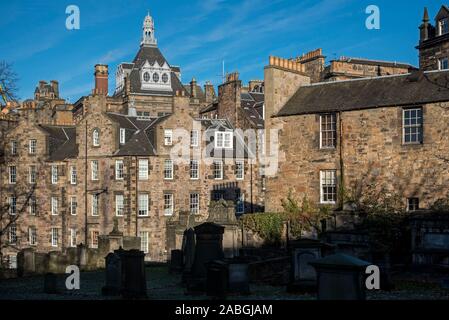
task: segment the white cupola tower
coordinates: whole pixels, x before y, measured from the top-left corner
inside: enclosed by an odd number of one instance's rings
[[[143,25],[143,35],[142,39],[141,46],[157,46],[157,41],[155,37],[154,30],[154,23],[153,19],[150,15],[149,12],[148,14],[145,18]]]

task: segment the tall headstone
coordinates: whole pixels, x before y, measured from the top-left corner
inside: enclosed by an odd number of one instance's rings
[[[131,250],[127,251],[120,249],[114,252],[120,256],[122,272],[122,293],[125,298],[129,299],[133,299],[146,298],[147,296],[146,277],[144,259],[145,255],[142,251],[136,250]]]
[[[34,249],[30,248],[28,248],[19,252],[17,256],[17,272],[19,277],[30,275],[36,273],[36,268],[35,253]]]
[[[105,274],[106,281],[105,285],[102,289],[102,294],[106,296],[115,296],[120,295],[122,288],[122,265],[120,256],[116,253],[109,253],[105,259],[105,263],[106,267]]]
[[[224,259],[223,242],[224,227],[213,223],[207,222],[194,228],[196,237],[195,255],[192,270],[193,277],[197,279],[205,279],[207,274],[207,269],[206,264],[212,261]]]
[[[182,249],[184,262],[183,277],[184,280],[189,277],[190,273],[191,273],[195,255],[195,232],[191,227],[190,229],[184,231]]]

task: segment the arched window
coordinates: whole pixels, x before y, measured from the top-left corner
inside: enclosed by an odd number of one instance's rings
[[[93,146],[97,147],[100,146],[100,133],[99,129],[94,129],[93,134]]]
[[[143,76],[145,82],[149,82],[150,80],[150,74],[147,72],[145,72]]]

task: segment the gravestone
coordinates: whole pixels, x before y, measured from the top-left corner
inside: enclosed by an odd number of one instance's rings
[[[235,259],[228,262],[228,289],[229,293],[246,295],[250,295],[249,280],[249,264],[245,261],[239,259]]]
[[[194,228],[196,237],[195,255],[192,270],[193,277],[197,279],[202,279],[206,278],[207,271],[206,264],[215,260],[221,260],[224,258],[223,245],[222,240],[223,242],[224,227],[214,223],[206,222]]]
[[[36,273],[36,264],[35,253],[34,249],[30,248],[28,248],[19,252],[17,256],[17,273],[19,277],[30,275]]]
[[[318,300],[366,300],[366,295],[365,274],[366,268],[372,264],[354,257],[343,254],[335,254],[315,261],[310,263],[315,269],[317,273],[318,285]]]
[[[194,230],[190,228],[190,229],[184,231],[182,248],[184,264],[183,275],[182,279],[183,283],[188,281],[191,275],[192,268],[194,260],[195,252],[195,232]]]
[[[228,291],[228,265],[223,261],[218,260],[207,263],[207,270],[206,293],[207,295],[213,297],[223,299],[226,295]]]
[[[49,294],[56,294],[59,292],[58,287],[58,282],[57,275],[53,273],[46,273],[44,277],[44,293]]]
[[[116,253],[109,253],[105,259],[106,270],[105,271],[106,281],[105,285],[102,289],[102,294],[106,296],[115,296],[120,295],[122,287],[122,267],[121,260],[120,256]]]
[[[131,299],[147,298],[146,285],[146,279],[144,259],[145,255],[142,251],[136,250],[131,250],[127,251],[120,249],[114,252],[119,255],[121,261],[122,275],[122,293],[124,298]]]
[[[170,272],[174,273],[179,272],[181,272],[183,269],[184,264],[183,261],[183,254],[182,250],[173,250],[171,251],[170,268]]]
[[[317,275],[315,270],[309,263],[323,257],[327,251],[330,251],[332,247],[318,240],[310,239],[298,239],[300,240],[291,241],[289,245],[291,250],[291,262],[290,281],[287,287],[287,292],[312,292],[316,291]]]

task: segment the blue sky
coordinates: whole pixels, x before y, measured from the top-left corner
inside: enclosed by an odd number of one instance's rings
[[[418,53],[414,48],[418,42],[418,27],[422,18],[424,5],[428,7],[432,19],[443,3],[437,0],[406,1],[402,0],[194,0],[187,1],[177,0],[110,0],[32,1],[24,0],[10,1],[0,0],[0,7],[0,58],[12,62],[19,77],[20,99],[33,97],[34,89],[39,80],[59,80],[61,96],[74,102],[81,96],[89,93],[93,87],[93,69],[96,62],[110,65],[110,89],[112,93],[115,85],[115,67],[121,62],[132,61],[139,48],[142,23],[148,9],[155,20],[156,36],[161,50],[170,64],[181,66],[183,83],[188,83],[193,76],[201,83],[210,80],[216,85],[220,84],[223,59],[227,71],[239,71],[243,81],[263,78],[263,68],[267,63],[269,55],[294,57],[311,50],[321,47],[329,60],[342,56],[360,57],[418,64]],[[81,29],[68,31],[65,27],[66,7],[71,4],[78,5],[81,13]],[[378,5],[381,15],[381,30],[369,30],[365,28],[366,8],[370,4]]]

